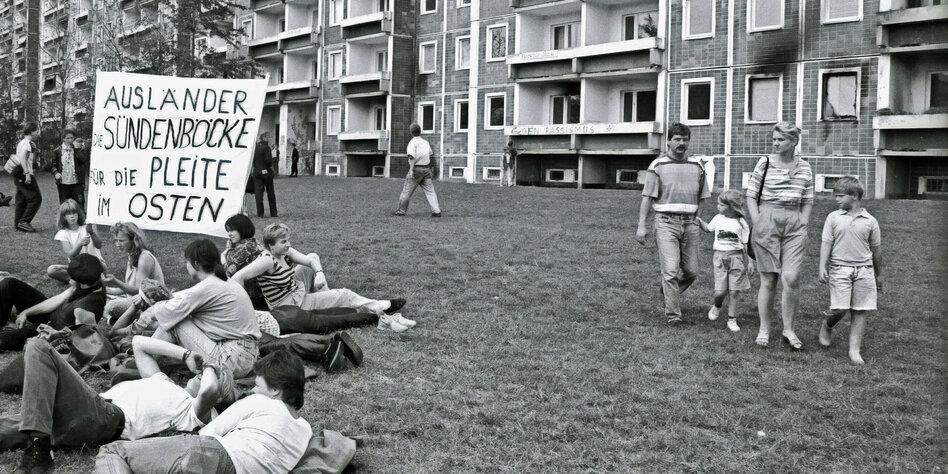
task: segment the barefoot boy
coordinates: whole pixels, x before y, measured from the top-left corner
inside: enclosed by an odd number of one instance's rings
[[[867,312],[877,310],[877,288],[881,288],[880,229],[877,220],[866,211],[862,204],[864,187],[856,177],[847,176],[840,179],[834,187],[834,195],[840,209],[829,214],[824,224],[820,257],[820,283],[829,283],[831,306],[821,327],[819,341],[825,347],[831,345],[831,329],[844,317],[847,311],[851,312],[851,323],[849,345],[849,355],[853,364],[864,365],[860,352]]]

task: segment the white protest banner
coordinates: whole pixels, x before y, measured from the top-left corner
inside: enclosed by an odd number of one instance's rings
[[[146,229],[226,236],[224,220],[240,212],[250,168],[265,96],[266,79],[219,79],[185,78],[116,72],[97,72],[93,122],[87,222],[108,225],[121,221],[131,221]]]

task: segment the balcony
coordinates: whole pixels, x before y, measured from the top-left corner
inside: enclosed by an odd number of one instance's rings
[[[643,134],[662,133],[662,122],[648,122],[596,123],[529,125],[507,126],[504,134],[512,136],[557,135],[603,135],[626,134]]]
[[[252,8],[254,12],[271,14],[275,11],[283,11],[283,4],[281,0],[258,0],[253,2]]]
[[[948,128],[948,113],[935,113],[933,114],[916,114],[894,115],[880,115],[873,118],[873,128],[881,130],[931,129],[941,129]]]
[[[376,140],[380,141],[387,140],[389,136],[389,132],[386,130],[362,130],[364,131],[345,132],[338,134],[338,140],[343,141],[370,140]]]
[[[340,24],[343,38],[348,39],[378,35],[388,35],[392,33],[394,29],[394,25],[392,12],[388,11],[376,11],[346,18],[341,21]]]
[[[554,61],[570,60],[574,58],[584,58],[642,51],[660,50],[664,48],[664,41],[659,38],[646,38],[600,44],[578,47],[569,49],[537,51],[512,55],[507,58],[507,64],[512,65],[538,63]],[[661,65],[661,56],[653,59],[652,64]]]
[[[899,1],[893,1],[893,9],[886,11],[880,11],[878,15],[878,24],[877,43],[883,54],[904,54],[924,56],[933,51],[943,51],[948,50],[948,5],[931,5],[929,0],[928,5],[908,8],[903,5],[895,5]]]

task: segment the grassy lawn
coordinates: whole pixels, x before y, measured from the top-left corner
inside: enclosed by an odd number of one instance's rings
[[[291,236],[298,250],[319,252],[332,287],[347,287],[369,297],[407,297],[405,316],[419,321],[418,328],[398,336],[368,327],[351,331],[367,354],[364,368],[321,377],[309,385],[304,415],[315,425],[369,436],[353,463],[366,472],[523,471],[934,471],[946,465],[944,428],[945,354],[941,331],[944,312],[946,203],[918,201],[869,202],[868,207],[882,225],[886,284],[878,313],[870,317],[863,353],[868,365],[856,369],[847,363],[848,321],[837,326],[836,345],[826,351],[817,344],[818,312],[828,306],[828,290],[817,282],[818,238],[824,217],[836,206],[829,198],[815,207],[803,283],[802,317],[795,326],[806,350],[796,354],[778,344],[779,322],[769,349],[759,349],[753,342],[758,325],[753,295],[745,298],[739,321],[743,331],[733,335],[725,327],[725,317],[711,323],[705,316],[712,289],[710,234],[702,243],[702,273],[684,300],[686,324],[672,328],[665,325],[657,289],[658,271],[654,243],[642,248],[633,239],[639,198],[637,192],[519,188],[437,183],[445,218],[432,220],[419,191],[406,218],[391,217],[401,180],[301,178],[276,181],[282,219],[296,232]],[[45,267],[63,259],[52,239],[56,197],[49,178],[42,181],[46,201],[35,223],[38,235],[15,233],[10,225],[12,208],[0,208],[0,267],[53,293],[60,287],[44,277]],[[173,288],[188,286],[182,251],[190,236],[152,233],[152,243]],[[60,472],[91,471],[95,450],[58,453]],[[111,268],[125,268],[111,245],[104,252]],[[2,395],[0,410],[18,411],[18,398]],[[2,453],[0,466],[13,466],[17,453]],[[714,213],[709,204],[702,213],[709,219]],[[255,220],[261,229],[269,220]]]

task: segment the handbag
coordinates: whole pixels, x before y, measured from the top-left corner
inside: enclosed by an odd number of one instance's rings
[[[762,192],[769,168],[769,157],[768,155],[765,165],[761,179],[759,188],[757,192],[756,201],[759,209]],[[753,246],[751,242],[747,247],[747,253],[749,258],[756,260],[756,254]],[[753,232],[752,222],[748,221],[748,230],[751,236]]]
[[[108,365],[110,360],[118,352],[101,327],[85,324],[81,324],[69,327],[69,335],[65,345],[69,348],[69,355],[67,359],[77,370],[81,374],[89,370],[98,369]]]

